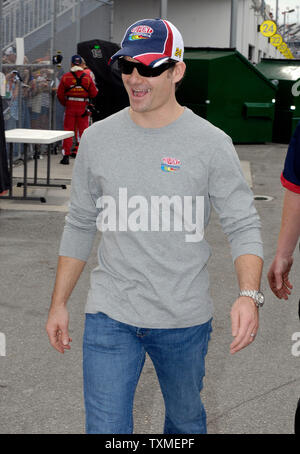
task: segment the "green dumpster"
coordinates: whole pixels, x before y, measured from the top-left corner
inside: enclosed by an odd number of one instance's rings
[[[300,84],[297,84],[298,79],[300,81],[300,60],[282,59],[262,59],[262,61],[255,67],[260,71],[271,81],[278,86],[275,108],[275,115],[273,131],[273,141],[280,143],[289,143],[297,124],[300,120]]]
[[[230,136],[235,143],[256,143],[271,142],[275,108],[274,106],[277,87],[273,84],[251,63],[241,54],[234,49],[202,48],[196,48],[186,47],[184,57],[187,68],[185,77],[177,93],[177,98],[180,103],[190,108],[197,114],[223,130]]]

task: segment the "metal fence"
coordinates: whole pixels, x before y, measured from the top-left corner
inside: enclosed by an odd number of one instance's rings
[[[59,49],[67,57],[76,52],[76,44],[81,40],[82,36],[88,39],[95,38],[111,40],[111,28],[113,5],[113,0],[10,0],[6,1],[0,0],[0,49],[4,52],[11,47],[18,45],[17,38],[22,38],[25,55],[30,61],[51,56]],[[90,27],[100,36],[88,36]],[[98,26],[91,26],[91,22],[96,16]],[[22,45],[19,50],[21,54]]]
[[[53,65],[42,63],[37,64],[23,65],[4,64],[2,68],[6,79],[5,90],[2,97],[3,105],[3,111],[6,130],[17,128],[34,129],[63,129],[63,108],[58,103],[55,95],[56,89],[53,79],[53,75],[57,74],[57,69]],[[22,147],[17,144],[14,148],[14,159],[19,159],[22,152]]]
[[[3,51],[16,44],[16,38],[22,37],[24,41],[26,54],[31,53],[36,53],[35,57],[44,57],[44,53],[49,52],[55,40],[56,26],[59,16],[69,12],[72,21],[76,20],[76,14],[79,13],[78,8],[82,2],[75,0],[10,0],[2,4],[1,30],[0,37],[0,46]],[[37,52],[33,51],[38,48]]]
[[[77,42],[94,38],[111,40],[111,23],[113,1],[107,0],[0,0],[0,47],[1,51],[0,60],[0,93],[2,97],[4,106],[5,129],[22,128],[47,129],[63,129],[63,119],[64,109],[57,100],[56,91],[61,75],[70,69],[70,57],[77,52]],[[60,65],[54,65],[52,59],[57,52],[64,58]],[[14,151],[14,158],[19,159],[22,153],[22,146],[16,145]],[[92,24],[94,20],[94,36]]]

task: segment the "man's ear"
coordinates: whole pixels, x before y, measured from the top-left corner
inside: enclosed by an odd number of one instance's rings
[[[184,76],[186,69],[186,64],[183,62],[177,62],[173,70],[173,81],[176,83],[180,81]]]

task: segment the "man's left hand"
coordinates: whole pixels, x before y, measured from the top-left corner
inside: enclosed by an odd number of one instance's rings
[[[257,333],[259,324],[258,308],[252,298],[243,296],[238,298],[235,302],[232,307],[231,313],[232,329],[232,334],[235,338],[230,347],[230,353],[233,354],[237,352],[252,343]]]

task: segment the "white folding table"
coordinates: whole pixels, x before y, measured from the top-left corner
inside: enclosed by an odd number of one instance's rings
[[[8,196],[0,196],[0,198],[16,199],[21,200],[39,200],[42,202],[46,202],[45,197],[27,197],[27,186],[36,186],[59,187],[66,189],[66,185],[52,184],[50,182],[51,147],[56,142],[74,136],[74,132],[72,131],[49,130],[31,129],[24,129],[18,128],[5,131],[5,138],[7,143],[10,143],[9,162],[10,160],[10,187]],[[38,159],[37,152],[34,153],[34,183],[27,183],[27,160],[28,144],[44,144],[48,145],[47,160],[47,177],[45,183],[37,183],[37,175]],[[24,179],[22,183],[18,183],[17,186],[23,186],[23,196],[13,196],[13,143],[24,143]]]

